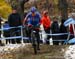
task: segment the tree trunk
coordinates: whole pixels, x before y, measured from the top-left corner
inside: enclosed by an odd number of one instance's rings
[[[49,0],[46,0],[46,7],[49,13],[50,16],[50,12],[49,9],[50,11],[49,6]]]
[[[65,20],[68,18],[68,5],[66,0],[59,0],[59,9],[61,12],[61,18]]]

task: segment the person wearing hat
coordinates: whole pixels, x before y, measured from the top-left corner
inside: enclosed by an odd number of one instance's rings
[[[33,29],[36,31],[35,35],[37,39],[37,50],[41,49],[39,48],[40,42],[39,30],[40,26],[41,15],[40,14],[34,6],[30,8],[30,11],[26,16],[23,22],[24,27],[26,24],[29,28],[28,30],[29,34],[28,35],[31,40],[31,33],[30,35],[31,31],[31,30],[30,26],[31,27],[33,26],[37,28]]]
[[[50,34],[51,20],[50,17],[48,15],[48,11],[46,10],[42,12],[44,13],[43,14],[41,20],[41,24],[43,24],[44,29],[47,34]],[[45,43],[49,44],[49,41],[50,37],[51,36],[47,35],[47,41],[46,39],[47,42]]]
[[[15,6],[13,9],[12,7],[12,12],[9,16],[8,18],[8,22],[10,27],[17,27],[22,25],[21,22],[21,17],[17,11],[17,8]],[[20,32],[19,30],[21,29],[19,28],[12,28],[10,31],[10,36],[17,35],[15,36],[20,36]],[[21,43],[21,39],[12,39],[11,42],[13,44],[17,43]],[[14,33],[16,34],[13,34]],[[18,32],[18,31],[19,31],[19,32]]]
[[[55,17],[54,16],[53,21],[51,25],[51,28],[52,34],[58,34],[60,31],[59,22],[58,24],[58,19],[59,18]],[[60,42],[57,40],[61,39],[59,37],[59,35],[56,35],[52,36],[54,46],[55,45],[59,45]],[[55,41],[54,42],[54,40],[55,40]]]

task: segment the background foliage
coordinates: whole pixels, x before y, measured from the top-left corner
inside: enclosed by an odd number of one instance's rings
[[[9,4],[4,1],[6,0],[0,0],[0,13],[1,17],[6,18],[7,18],[7,17],[11,12],[12,11],[10,5]]]

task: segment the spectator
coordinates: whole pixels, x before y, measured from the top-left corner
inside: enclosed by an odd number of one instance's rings
[[[21,18],[17,11],[17,9],[18,8],[14,7],[11,14],[10,14],[8,18],[8,22],[10,27],[17,27],[22,25],[21,22]],[[14,31],[16,36],[20,36],[20,30],[19,32],[17,31],[22,29],[19,28],[12,28],[10,31],[10,35],[13,36],[12,32],[13,33]],[[18,39],[13,39],[12,38],[11,43],[15,44],[14,43],[21,43],[21,39],[20,38]],[[17,42],[15,42],[15,41],[16,41]]]
[[[74,38],[75,32],[75,23],[74,25],[74,29],[71,23],[69,27],[70,33],[71,34],[72,34],[70,37],[70,39]],[[71,20],[72,18],[75,22],[75,13],[72,13],[71,16]]]
[[[9,29],[5,29],[3,33],[4,33],[4,37],[10,37],[10,32],[9,27],[10,29],[8,22],[6,21],[3,26],[4,28],[8,28]],[[6,45],[9,41],[10,44],[10,39],[6,39]]]
[[[46,34],[50,34],[51,21],[51,20],[48,15],[48,11],[45,10],[43,13],[43,15],[41,19],[42,25],[43,23],[44,31],[45,29]],[[49,41],[50,35],[47,35],[47,41],[46,39],[47,42],[45,43],[49,44]]]
[[[67,27],[64,26],[64,21],[66,20],[62,19],[61,21],[60,28],[60,33],[67,33]],[[62,40],[67,40],[68,35],[61,35],[60,38]],[[63,44],[64,42],[65,41],[60,42]]]
[[[53,24],[52,22],[51,28],[52,34],[58,34],[59,33],[59,29],[58,18],[54,17],[53,20]],[[57,41],[53,41],[55,40],[59,40],[59,36],[52,36],[53,42],[53,44],[58,45],[60,43]]]

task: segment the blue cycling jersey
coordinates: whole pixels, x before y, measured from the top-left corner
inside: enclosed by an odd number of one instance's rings
[[[34,26],[37,26],[40,22],[41,16],[39,12],[35,12],[35,16],[33,18],[32,13],[33,12],[29,12],[26,17],[28,24],[30,24]]]

